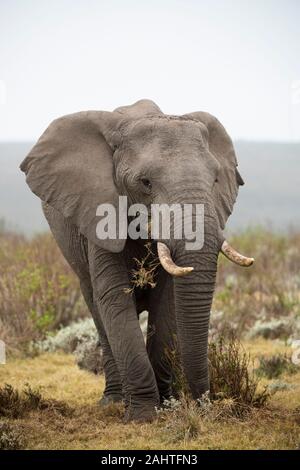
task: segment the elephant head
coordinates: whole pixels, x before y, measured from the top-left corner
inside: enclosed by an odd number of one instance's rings
[[[27,174],[27,181],[33,192],[72,221],[87,238],[108,251],[121,252],[124,248],[125,240],[99,240],[96,235],[97,207],[103,203],[112,203],[118,210],[118,195],[127,195],[130,202],[138,202],[147,205],[155,203],[204,204],[204,244],[201,250],[186,250],[184,240],[158,241],[158,253],[162,265],[174,278],[175,308],[179,342],[183,365],[192,394],[196,398],[209,389],[207,358],[207,347],[209,316],[214,289],[218,255],[221,250],[231,260],[246,266],[252,263],[254,259],[244,257],[231,248],[224,239],[222,233],[237,196],[239,187],[243,181],[237,170],[237,162],[232,142],[224,128],[216,118],[206,112],[197,112],[180,116],[165,115],[152,101],[142,100],[131,106],[117,108],[114,112],[91,111],[77,113],[57,119],[48,128],[21,165],[21,169]]]

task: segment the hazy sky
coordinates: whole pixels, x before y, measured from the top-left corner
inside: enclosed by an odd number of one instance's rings
[[[0,140],[32,140],[38,137],[51,120],[61,115],[87,109],[111,110],[119,105],[130,104],[141,98],[153,98],[166,114],[179,114],[196,110],[204,110],[215,114],[223,123],[233,138],[286,140],[300,139],[300,0],[290,0],[121,0],[0,0]]]

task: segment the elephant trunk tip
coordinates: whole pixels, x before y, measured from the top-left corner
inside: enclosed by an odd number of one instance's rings
[[[181,277],[186,275],[192,272],[195,269],[192,267],[181,267],[175,264],[173,260],[172,259],[169,248],[163,243],[162,242],[158,242],[157,244],[157,248],[159,260],[163,268],[171,275],[177,277]]]
[[[221,248],[221,252],[231,261],[236,264],[244,267],[248,267],[252,265],[254,262],[254,258],[244,256],[238,252],[232,247],[229,244],[225,239],[224,241]]]

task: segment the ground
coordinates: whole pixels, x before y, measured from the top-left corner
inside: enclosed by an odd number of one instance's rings
[[[115,406],[102,410],[97,403],[103,390],[104,382],[102,376],[95,376],[87,372],[79,370],[75,364],[73,356],[62,353],[42,354],[36,358],[12,359],[5,365],[0,365],[0,385],[7,383],[20,390],[24,388],[24,384],[29,383],[32,388],[40,387],[43,397],[62,401],[71,407],[71,413],[61,413],[55,409],[37,410],[25,414],[23,418],[9,420],[24,436],[26,449],[186,449],[300,449],[300,372],[292,375],[281,375],[278,380],[285,383],[287,388],[273,395],[266,409],[255,410],[245,419],[232,418],[220,420],[189,417],[178,421],[172,411],[161,413],[153,424],[122,424],[123,409]],[[268,355],[288,351],[283,342],[260,339],[244,343],[245,349],[250,352],[254,358],[261,354]],[[262,385],[275,381],[263,379]]]

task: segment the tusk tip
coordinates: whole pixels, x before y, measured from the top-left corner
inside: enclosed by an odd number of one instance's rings
[[[193,267],[185,267],[183,268],[182,268],[184,272],[183,275],[185,275],[190,273],[195,270],[194,269]]]
[[[222,253],[231,261],[238,265],[245,267],[248,267],[254,264],[254,258],[246,257],[237,252],[234,248],[229,245],[225,239],[224,241],[221,248]]]
[[[254,258],[248,258],[246,263],[245,266],[248,267],[252,265],[253,265],[253,264],[255,260]]]
[[[176,265],[173,261],[171,257],[169,248],[163,243],[161,242],[157,242],[157,244],[158,256],[161,264],[166,271],[171,275],[177,277],[182,277],[192,272],[195,269],[192,267],[181,267]]]
[[[191,273],[195,269],[192,267],[176,267],[176,268],[172,274],[177,277],[182,277],[187,275]]]

